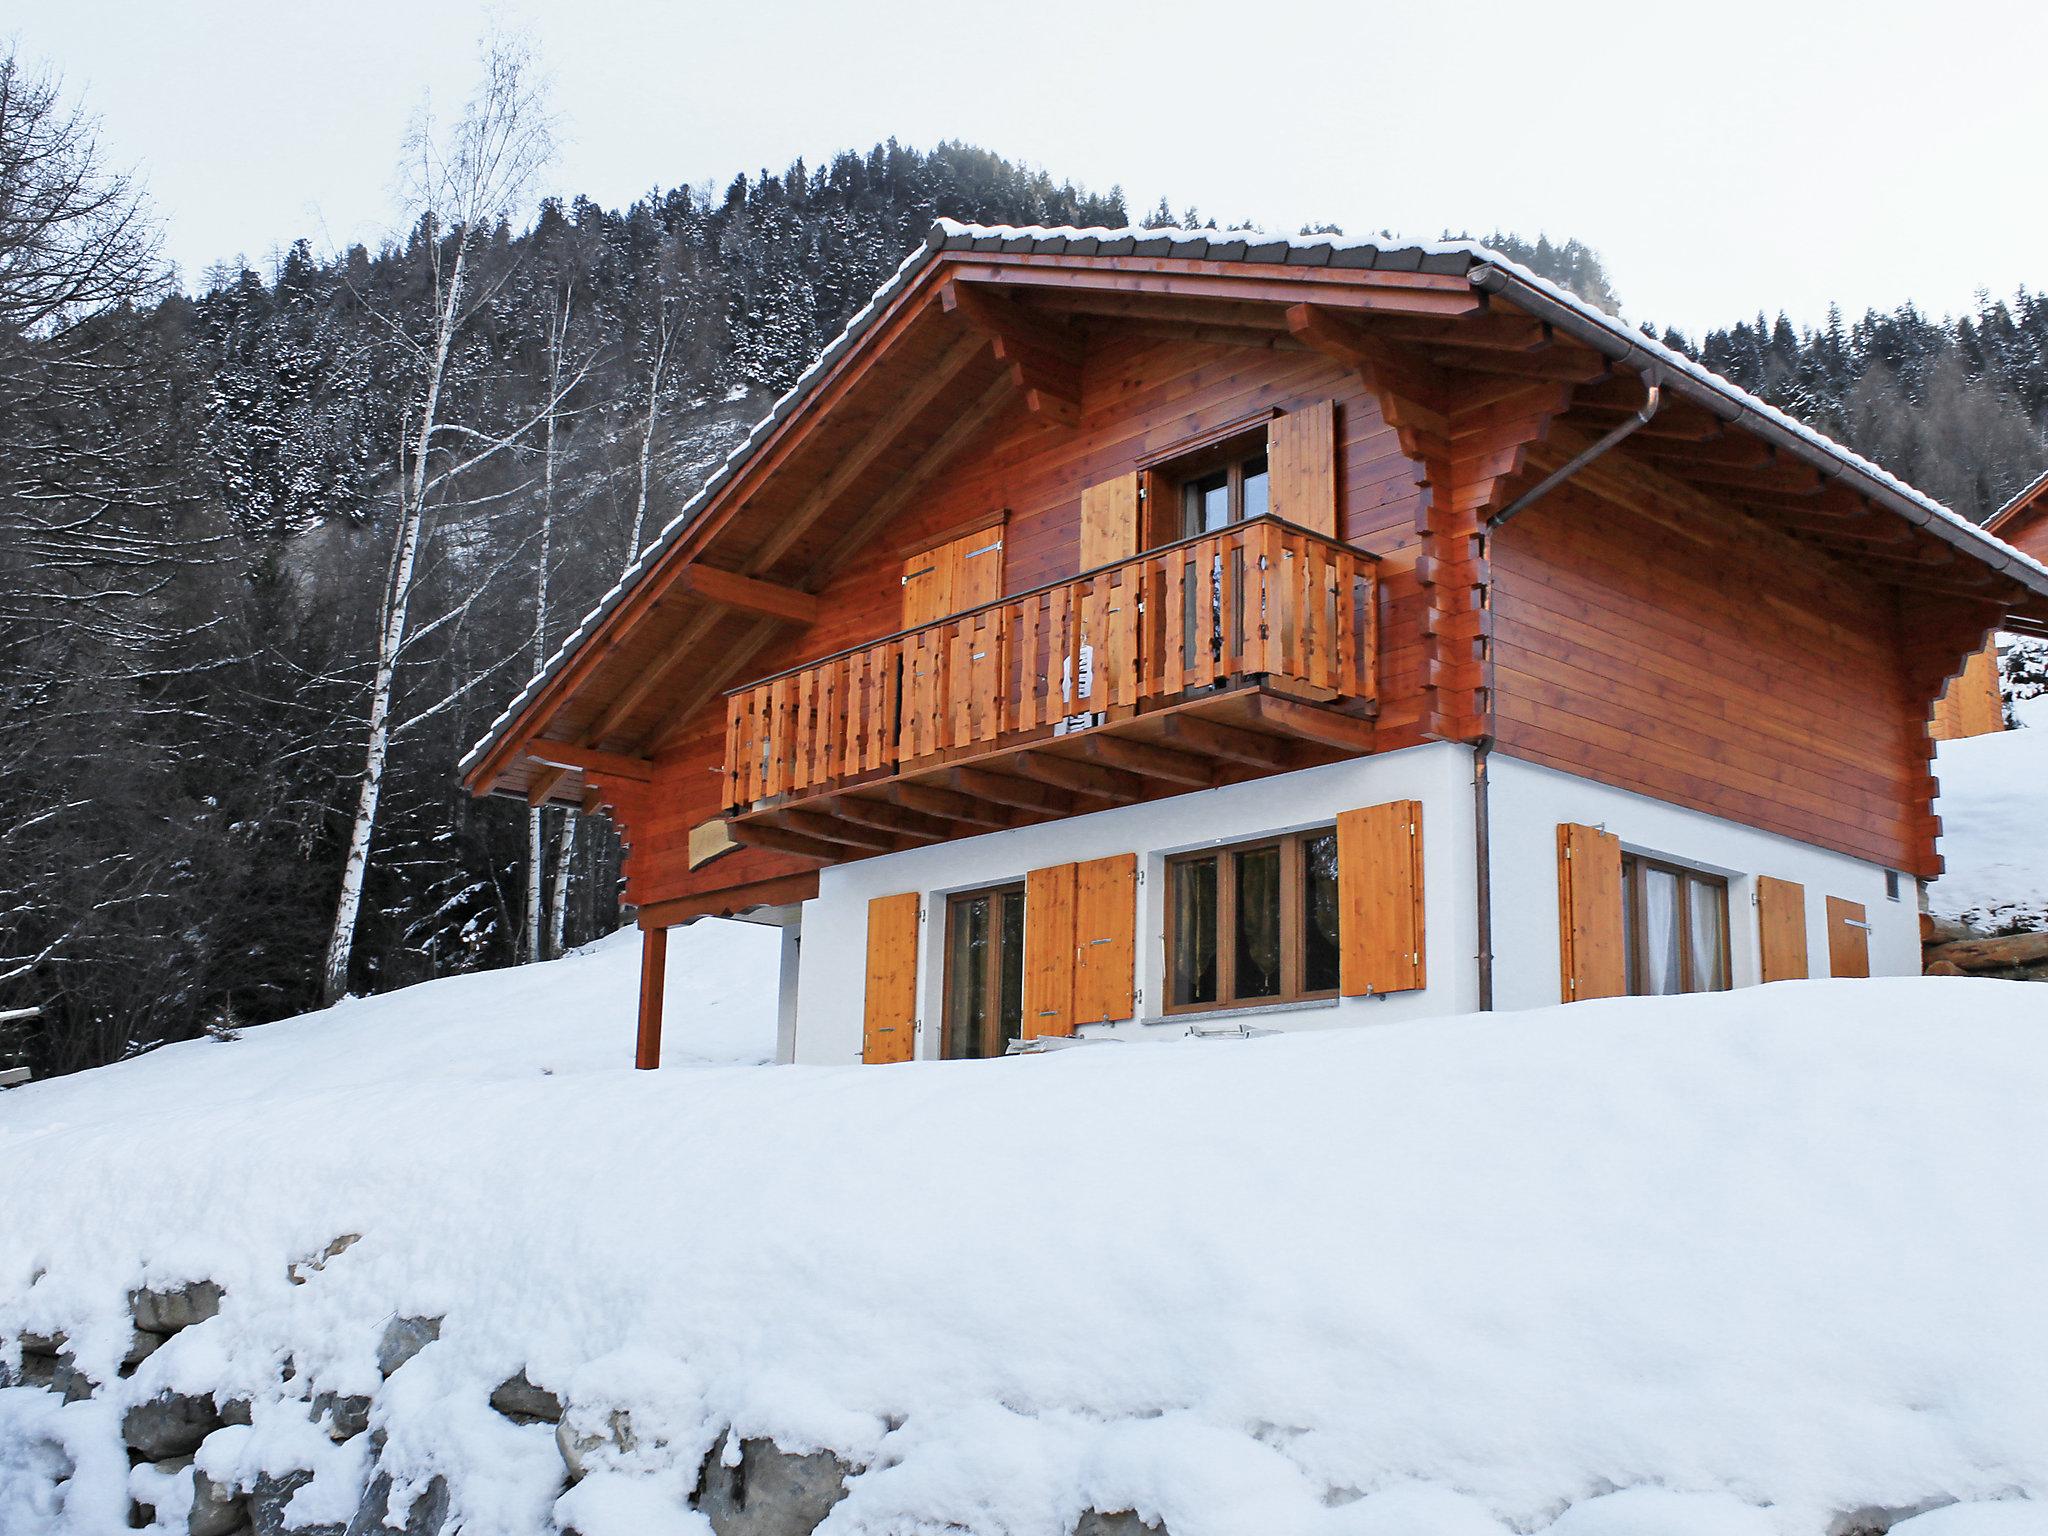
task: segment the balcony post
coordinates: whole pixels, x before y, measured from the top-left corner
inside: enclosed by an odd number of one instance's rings
[[[651,1070],[659,1067],[664,996],[667,929],[664,925],[642,928],[642,947],[638,1026],[635,1067],[641,1070]]]

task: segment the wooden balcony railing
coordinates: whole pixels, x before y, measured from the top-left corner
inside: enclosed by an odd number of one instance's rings
[[[725,807],[739,813],[766,801],[810,794],[853,780],[912,770],[1009,738],[1083,727],[1234,682],[1262,679],[1314,701],[1369,700],[1376,696],[1375,557],[1277,519],[1263,518],[1167,546],[754,682],[729,694]]]

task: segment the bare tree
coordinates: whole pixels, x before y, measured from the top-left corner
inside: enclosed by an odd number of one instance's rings
[[[394,679],[406,640],[409,603],[431,491],[472,464],[515,443],[520,432],[491,438],[441,420],[442,399],[452,348],[466,321],[494,294],[497,285],[472,285],[472,263],[497,224],[524,196],[553,151],[553,120],[526,40],[493,33],[483,46],[483,79],[459,121],[445,133],[425,109],[416,120],[403,163],[409,202],[431,244],[434,300],[431,335],[421,344],[393,323],[389,329],[416,354],[421,372],[416,421],[409,425],[410,463],[400,464],[400,502],[383,605],[370,703],[364,765],[322,981],[322,1000],[331,1002],[344,995],[389,746]],[[471,445],[469,457],[450,463],[453,442]]]
[[[60,325],[111,304],[138,299],[155,286],[159,240],[138,190],[126,176],[107,171],[98,146],[97,123],[79,108],[63,104],[60,84],[52,75],[29,71],[11,48],[0,59],[0,326],[25,336]]]

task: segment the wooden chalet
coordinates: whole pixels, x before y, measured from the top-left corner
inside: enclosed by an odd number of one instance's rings
[[[2004,706],[2000,678],[1998,645],[1995,639],[1971,657],[1961,673],[1951,681],[1935,707],[1932,730],[1936,740],[1955,739],[2005,730]],[[2038,561],[2048,561],[2048,474],[2042,474],[1984,522],[1983,528]]]
[[[1929,714],[1947,682],[1998,627],[2048,633],[2048,569],[1809,430],[1485,248],[1189,232],[985,228],[941,223],[464,759],[470,790],[611,812],[627,840],[627,895],[647,936],[640,1064],[658,1059],[666,928],[716,913],[783,927],[783,1058],[816,1062],[978,1056],[1060,1041],[1302,1027],[1824,975],[1918,971],[1917,884],[1939,871]]]

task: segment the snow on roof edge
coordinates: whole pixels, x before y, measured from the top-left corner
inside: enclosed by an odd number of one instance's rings
[[[2048,596],[2048,567],[1846,447],[1651,336],[1612,316],[1489,246],[1470,240],[1417,240],[1390,236],[1294,235],[1256,229],[1198,230],[1179,228],[980,225],[940,216],[923,239],[729,454],[721,466],[664,526],[457,763],[463,775],[500,743],[504,729],[534,698],[571,654],[673,544],[709,499],[732,478],[767,435],[793,412],[822,373],[845,354],[915,273],[944,250],[983,249],[1081,255],[1141,254],[1182,258],[1400,270],[1405,256],[1416,259],[1412,270],[1474,274],[1484,265],[1498,269],[1589,325],[1789,433],[1989,549],[2034,572]]]

